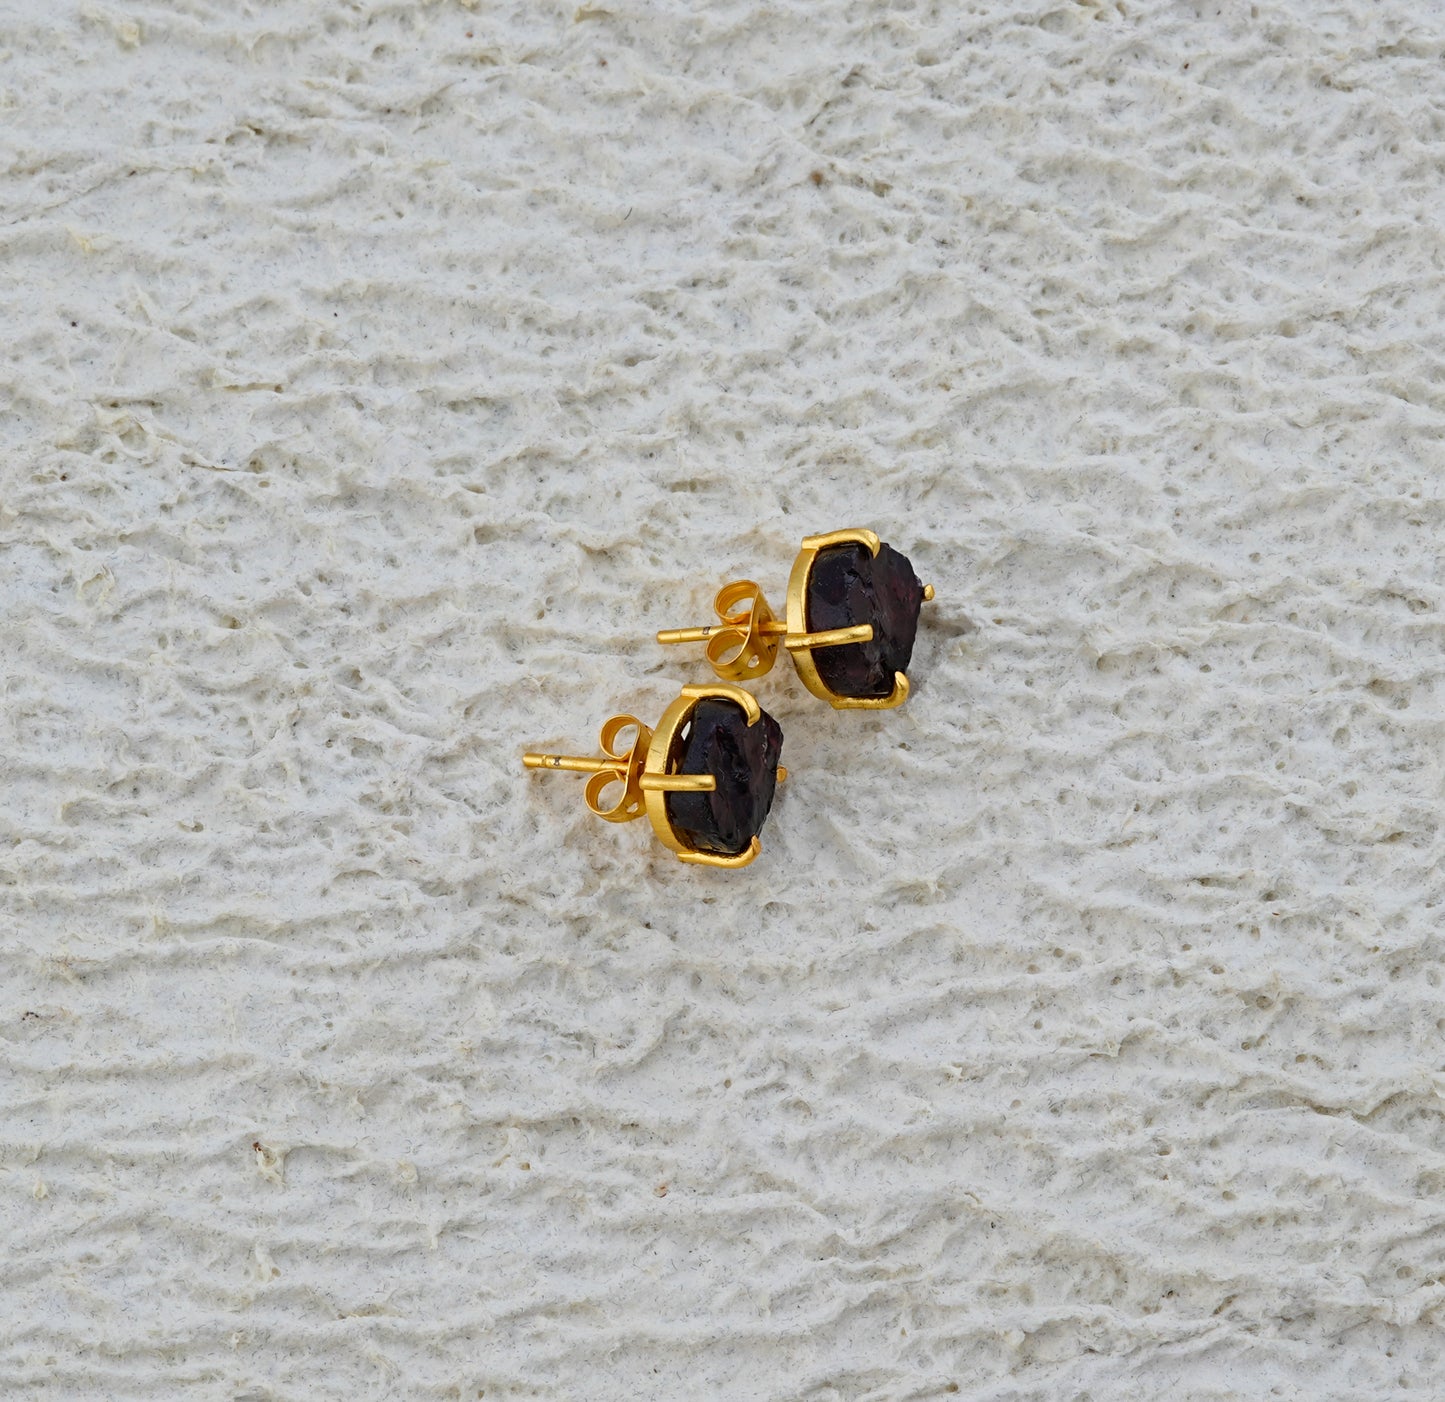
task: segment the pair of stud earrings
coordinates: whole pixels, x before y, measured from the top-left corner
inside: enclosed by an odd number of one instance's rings
[[[646,814],[658,839],[684,862],[727,868],[747,866],[760,853],[759,833],[787,771],[781,766],[782,728],[738,682],[762,676],[773,667],[780,644],[788,652],[806,689],[838,709],[885,709],[902,705],[909,693],[908,672],[922,602],[933,599],[933,588],[920,583],[908,559],[868,530],[843,530],[804,539],[788,582],[785,621],[775,617],[758,585],[746,579],[725,584],[714,601],[719,624],[658,632],[660,644],[706,642],[706,655],[721,684],[685,686],[651,730],[632,715],[612,716],[601,728],[599,758],[529,753],[522,758],[526,768],[589,773],[583,799],[596,817],[625,823]]]

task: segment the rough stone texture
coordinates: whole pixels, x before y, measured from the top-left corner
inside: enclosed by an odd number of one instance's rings
[[[895,1402],[1377,1402],[1438,1397],[1444,1366],[1445,517],[1444,14],[1437,0],[1041,0],[435,0],[0,0],[0,1397],[6,1402],[520,1402],[525,1399]],[[580,776],[523,774],[523,748],[579,751],[615,710],[653,719],[706,664],[651,631],[705,620],[722,579],[781,583],[803,534],[860,522],[901,543],[938,593],[917,636],[918,695],[899,712],[832,712],[780,664],[756,688],[786,730],[789,776],[751,868],[720,873],[679,864],[642,822],[613,827],[586,813]]]
[[[906,672],[912,655],[924,590],[908,558],[884,542],[875,558],[862,544],[848,543],[828,547],[817,554],[809,578],[805,610],[809,631],[820,631],[871,622],[875,634],[869,642],[813,650],[815,668],[826,685],[837,694],[855,698],[884,697],[893,691],[896,672]]]
[[[683,774],[713,774],[718,784],[711,793],[666,795],[667,814],[676,828],[701,850],[727,855],[741,854],[762,829],[773,800],[783,735],[777,721],[764,710],[755,724],[748,726],[745,712],[739,704],[722,698],[706,698],[698,702],[691,713],[687,738],[676,743],[682,757],[676,771]]]

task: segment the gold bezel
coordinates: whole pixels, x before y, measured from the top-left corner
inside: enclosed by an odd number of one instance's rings
[[[725,868],[741,868],[755,860],[761,849],[759,840],[755,835],[745,852],[731,856],[701,851],[685,843],[673,827],[666,811],[666,792],[678,790],[677,779],[692,777],[669,775],[667,766],[676,735],[701,699],[712,698],[731,700],[743,708],[749,726],[756,724],[762,713],[755,698],[740,686],[718,685],[687,685],[664,712],[653,731],[640,784],[649,820],[657,838],[683,862]],[[665,785],[654,781],[665,776],[670,782]]]
[[[875,532],[864,529],[847,529],[804,538],[790,575],[786,605],[788,634],[784,643],[793,658],[799,676],[807,690],[837,709],[889,709],[902,705],[909,693],[909,682],[905,673],[897,672],[893,691],[887,697],[861,698],[843,696],[832,691],[818,674],[810,644],[818,645],[825,636],[834,642],[830,634],[809,634],[806,607],[808,580],[819,551],[833,545],[849,543],[863,544],[875,558],[882,544]],[[860,642],[872,638],[872,625],[859,625]],[[850,630],[832,630],[841,633]]]

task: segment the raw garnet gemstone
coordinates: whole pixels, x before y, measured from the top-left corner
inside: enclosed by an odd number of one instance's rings
[[[912,654],[924,590],[907,558],[884,542],[875,558],[863,544],[845,543],[819,550],[809,575],[806,600],[807,628],[812,633],[868,623],[873,625],[874,636],[870,642],[815,649],[811,654],[818,674],[828,688],[837,694],[855,698],[882,698],[893,692],[896,672],[906,672]]]
[[[714,775],[717,783],[713,792],[667,794],[665,802],[668,817],[676,831],[699,850],[730,856],[742,854],[761,830],[772,804],[783,737],[779,725],[765,710],[751,728],[741,705],[723,698],[704,698],[696,703],[686,724],[687,738],[674,741],[672,756],[681,758],[673,773]]]

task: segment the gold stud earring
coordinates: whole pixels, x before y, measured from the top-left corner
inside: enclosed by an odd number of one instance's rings
[[[727,681],[751,680],[772,669],[780,642],[792,657],[801,680],[809,691],[837,708],[879,709],[900,706],[910,693],[907,674],[922,602],[934,599],[933,586],[920,584],[909,560],[869,530],[852,529],[804,538],[786,589],[786,622],[775,618],[759,586],[748,580],[731,581],[720,590],[713,605],[721,623],[704,627],[662,630],[656,635],[660,644],[707,642],[706,655],[716,674]]]
[[[601,757],[589,758],[528,752],[522,759],[526,768],[591,773],[583,795],[592,813],[609,822],[628,822],[646,814],[658,838],[684,862],[727,868],[746,867],[760,852],[759,832],[771,807],[776,784],[785,780],[787,771],[778,764],[783,740],[781,728],[747,691],[733,685],[685,686],[652,730],[630,715],[612,716],[600,729]],[[633,729],[636,733],[628,744],[622,738]]]

